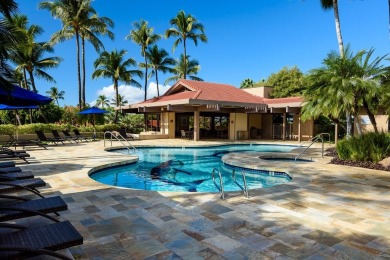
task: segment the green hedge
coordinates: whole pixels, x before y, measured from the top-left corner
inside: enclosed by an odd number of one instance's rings
[[[13,134],[17,127],[18,134],[35,134],[35,130],[41,130],[44,132],[49,133],[53,130],[59,130],[57,131],[78,129],[82,132],[93,132],[94,130],[93,126],[80,126],[76,127],[72,125],[68,124],[48,124],[38,123],[36,124],[28,124],[19,126],[11,125],[13,124],[0,125],[0,135],[8,135]],[[122,125],[116,124],[106,124],[104,125],[97,125],[96,128],[97,132],[114,131],[118,131]]]
[[[357,136],[342,140],[338,143],[336,147],[339,158],[344,160],[361,161],[368,161],[376,163],[380,161],[386,157],[390,155],[390,135],[386,133],[368,133],[361,136]]]

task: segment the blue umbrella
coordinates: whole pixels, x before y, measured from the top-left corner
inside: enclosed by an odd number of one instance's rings
[[[12,106],[31,106],[49,104],[52,100],[51,98],[38,94],[28,90],[22,88],[18,86],[14,85],[13,88],[8,91],[2,86],[0,86],[0,103]]]
[[[37,106],[13,106],[2,104],[0,104],[0,110],[12,110],[27,109],[36,109],[39,107]]]
[[[96,133],[95,120],[95,116],[96,114],[100,114],[109,113],[109,111],[102,109],[101,109],[97,107],[93,107],[86,109],[80,112],[79,113],[79,114],[84,115],[88,115],[92,114],[93,116],[94,133],[94,138],[96,137]]]
[[[13,106],[2,104],[0,104],[0,110],[12,110],[29,109],[36,109],[39,107],[37,106]],[[18,139],[18,136],[16,128],[15,127],[15,132],[14,134],[16,139]],[[15,114],[15,125],[16,123],[16,112]]]

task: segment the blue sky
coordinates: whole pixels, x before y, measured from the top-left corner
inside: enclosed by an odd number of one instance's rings
[[[140,1],[118,0],[94,0],[93,5],[100,16],[107,16],[115,22],[115,26],[112,30],[115,34],[115,41],[101,37],[107,51],[123,49],[128,51],[127,57],[132,57],[138,62],[143,61],[139,46],[125,39],[132,28],[132,22],[144,19],[155,29],[155,33],[164,34],[165,30],[170,27],[169,21],[181,10],[193,15],[204,25],[209,43],[200,43],[196,46],[188,41],[187,54],[200,62],[201,69],[198,75],[206,81],[230,84],[239,88],[241,82],[247,78],[257,81],[267,78],[270,74],[278,71],[285,66],[298,66],[304,73],[321,65],[321,61],[330,50],[338,50],[333,11],[323,11],[318,0],[244,0],[240,1],[224,0],[200,0],[196,1],[184,0],[158,0]],[[388,8],[386,0],[339,0],[339,8],[344,44],[350,43],[353,50],[368,49],[374,47],[376,56],[383,55],[390,52],[390,42],[388,28]],[[65,100],[60,100],[60,105],[76,105],[78,101],[75,45],[75,39],[55,45],[55,54],[49,54],[65,58],[59,68],[46,71],[56,79],[57,84],[37,80],[38,91],[43,94],[53,85],[65,91]],[[47,41],[54,32],[60,29],[61,23],[51,17],[48,11],[37,9],[39,0],[18,0],[19,12],[28,16],[30,23],[41,25],[45,31],[38,40]],[[99,94],[113,95],[112,82],[108,79],[92,79],[93,63],[98,56],[91,45],[87,45],[87,56],[86,101],[92,104]],[[143,99],[143,90],[123,85],[118,89],[132,104]],[[181,45],[172,53],[173,39],[163,39],[158,42],[159,47],[164,48],[176,59],[184,51]],[[154,79],[150,79],[149,97],[156,95]],[[162,84],[169,75],[159,74],[159,83]],[[162,91],[170,86],[161,86]],[[143,80],[138,80],[143,86]]]

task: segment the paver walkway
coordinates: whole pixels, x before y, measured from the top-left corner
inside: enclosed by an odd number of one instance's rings
[[[61,214],[61,219],[68,219],[84,236],[84,245],[70,249],[75,259],[390,259],[390,173],[357,168],[339,166],[326,164],[329,158],[320,160],[316,163],[277,163],[279,168],[285,169],[292,174],[293,180],[287,184],[249,192],[251,196],[248,200],[240,193],[228,193],[226,200],[220,200],[218,194],[198,193],[176,193],[143,191],[117,188],[97,183],[88,177],[87,172],[95,167],[120,161],[135,159],[129,156],[104,151],[103,141],[60,146],[50,146],[48,150],[29,150],[31,165],[20,164],[24,169],[34,171],[36,175],[43,178],[51,186],[43,190],[43,194],[60,194],[69,205],[69,210]],[[135,144],[166,145],[201,145],[206,143],[183,140],[151,140],[149,141],[136,141]],[[244,157],[232,154],[223,158],[236,164],[246,164],[255,168],[261,161],[258,156]]]

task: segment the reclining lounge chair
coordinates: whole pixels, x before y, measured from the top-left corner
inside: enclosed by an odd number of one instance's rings
[[[67,205],[60,196],[56,196],[52,197],[42,198],[20,202],[13,203],[2,206],[0,206],[0,222],[3,221],[15,220],[16,219],[43,214],[54,213],[57,215],[60,215],[56,212],[67,210],[68,206]]]
[[[26,158],[31,156],[23,150],[16,151],[6,148],[2,147],[0,151],[0,160],[5,159],[18,159],[18,158],[23,160],[27,163],[29,163]]]
[[[15,150],[17,146],[22,147],[23,147],[24,150],[26,146],[35,146],[47,149],[46,145],[42,142],[38,140],[17,139],[16,139],[11,135],[9,135],[9,141],[5,144],[2,146],[11,147],[15,147]]]
[[[129,133],[126,133],[126,129],[122,127],[122,128],[119,129],[119,133],[123,138],[128,139],[132,141],[134,141],[134,137]]]
[[[65,140],[61,138],[50,138],[46,137],[44,133],[42,132],[44,131],[38,130],[36,131],[35,131],[37,135],[39,140],[43,142],[51,142],[57,145],[60,141],[62,144],[66,144],[64,142]]]
[[[36,194],[38,193],[39,195],[39,191],[35,188],[47,186],[46,185],[46,183],[40,178],[25,179],[19,180],[12,180],[11,181],[9,177],[7,182],[5,179],[3,176],[3,181],[0,181],[0,193],[7,193],[11,192],[16,191],[28,190]]]
[[[60,139],[62,139],[70,142],[71,144],[73,139],[74,142],[75,140],[72,138],[70,138],[66,136],[62,137],[60,135],[57,130],[51,130],[54,137],[55,138],[59,140]]]
[[[74,246],[81,245],[83,242],[83,238],[81,235],[68,220],[63,222],[57,222],[46,225],[30,227],[28,228],[24,226],[11,224],[6,225],[6,227],[20,229],[16,231],[0,234],[0,258],[5,259],[18,259],[41,255],[50,255],[62,259],[71,259],[54,251],[68,248]],[[3,226],[6,223],[2,223]]]
[[[82,135],[81,134],[78,129],[75,129],[73,130],[77,138],[82,139],[80,140],[92,141],[92,139]]]

